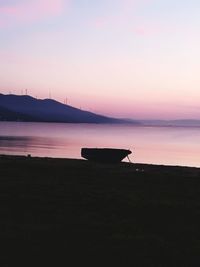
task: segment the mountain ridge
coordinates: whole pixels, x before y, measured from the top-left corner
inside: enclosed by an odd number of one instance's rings
[[[102,115],[79,109],[75,107],[69,105],[63,104],[53,99],[37,99],[31,96],[27,95],[17,95],[11,94],[7,95],[3,94],[0,94],[0,120],[7,121],[5,120],[14,121],[24,121],[53,122],[76,123],[127,123],[126,120],[109,117]],[[135,120],[133,123],[137,123]]]

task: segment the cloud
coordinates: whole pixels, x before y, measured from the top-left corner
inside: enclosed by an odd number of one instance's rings
[[[111,15],[109,16],[99,16],[90,21],[90,25],[94,26],[97,29],[104,29],[111,26],[119,27],[123,24],[125,24],[121,21],[125,21],[123,17],[120,15]]]
[[[108,19],[105,17],[97,17],[93,22],[94,26],[97,28],[104,28],[108,23]]]
[[[144,7],[152,3],[155,0],[120,0],[121,2],[121,8],[123,12],[130,14],[130,12],[137,10],[139,8]]]
[[[147,7],[147,6],[152,4],[155,0],[117,0],[113,9],[116,11],[112,13],[112,11],[108,14],[101,15],[101,14],[95,18],[92,18],[92,20],[90,20],[90,25],[91,25],[98,29],[104,29],[109,27],[124,28],[122,27],[129,28],[131,32],[134,26],[133,24],[135,24],[135,33],[139,34],[140,35],[146,35],[147,33],[146,27],[141,26],[137,28],[138,20],[139,20],[138,13],[139,10]]]
[[[160,33],[161,31],[158,26],[152,25],[143,25],[141,26],[136,26],[133,30],[134,33],[139,36],[150,37],[151,37]]]
[[[18,0],[17,4],[9,5],[0,7],[0,27],[16,25],[14,24],[19,23],[28,23],[48,18],[49,17],[55,16],[59,16],[62,12],[64,9],[65,4],[67,4],[70,2],[67,0],[33,0],[25,2],[19,1]]]

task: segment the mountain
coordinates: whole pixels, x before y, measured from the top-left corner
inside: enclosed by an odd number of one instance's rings
[[[32,97],[28,95],[14,95],[10,94],[8,95],[0,94],[0,120],[13,121],[27,121],[50,122],[54,122],[77,123],[125,123],[125,120],[108,117],[97,114],[90,112],[81,110],[71,106],[63,104],[59,102],[52,99],[37,99]]]
[[[35,121],[35,118],[31,116],[17,112],[12,111],[6,108],[0,106],[0,121],[4,120],[9,121],[19,121],[17,120],[26,121]]]
[[[175,120],[140,120],[141,125],[146,126],[155,126],[172,127],[199,127],[200,125],[200,120],[194,119],[179,119]]]

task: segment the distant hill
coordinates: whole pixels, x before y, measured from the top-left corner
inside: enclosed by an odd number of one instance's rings
[[[77,123],[125,123],[125,120],[108,117],[97,114],[90,112],[81,110],[68,105],[66,105],[52,99],[37,99],[27,95],[14,95],[10,94],[8,95],[0,94],[0,120],[7,121],[23,121],[54,122]]]
[[[140,121],[141,125],[146,126],[155,126],[172,127],[200,127],[200,120],[190,119],[181,119],[177,120],[142,120]]]
[[[24,114],[17,112],[12,111],[6,108],[0,106],[0,121],[4,120],[9,121],[19,121],[17,120],[26,121],[36,121],[34,117]]]

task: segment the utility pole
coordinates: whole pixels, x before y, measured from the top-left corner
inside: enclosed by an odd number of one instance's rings
[[[67,96],[64,100],[64,104],[67,105],[68,104],[68,100]]]

